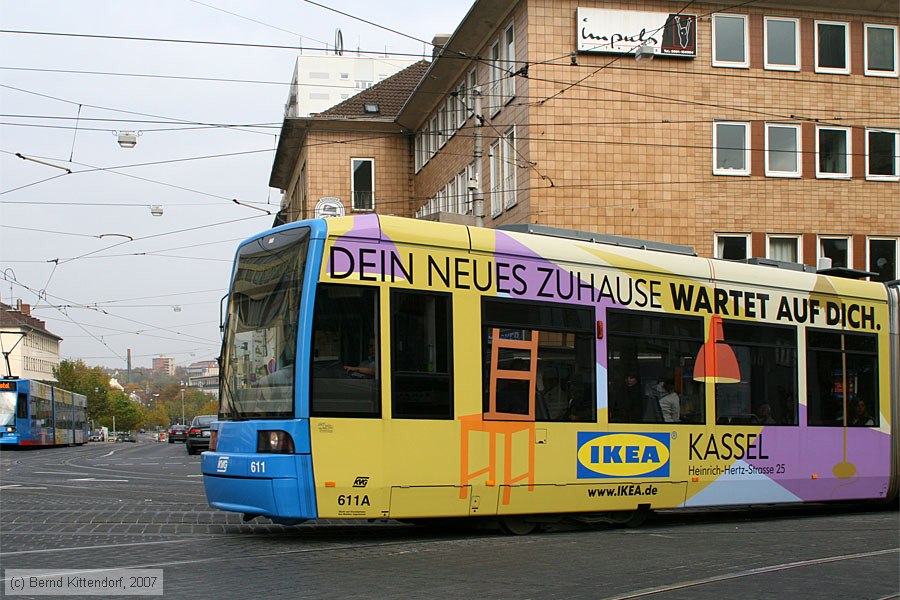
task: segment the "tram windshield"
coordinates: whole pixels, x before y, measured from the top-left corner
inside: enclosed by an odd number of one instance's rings
[[[296,349],[300,299],[309,239],[309,228],[298,228],[267,235],[242,246],[239,250],[235,272],[231,287],[222,353],[220,417],[224,419],[267,418],[292,418],[294,414],[294,390]]]
[[[16,399],[17,395],[15,391],[0,391],[0,426],[6,426],[15,425]]]

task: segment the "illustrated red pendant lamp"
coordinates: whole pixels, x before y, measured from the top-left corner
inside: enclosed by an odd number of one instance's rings
[[[719,315],[713,315],[711,319],[708,338],[698,353],[694,367],[694,380],[704,382],[709,381],[717,383],[739,383],[741,379],[740,369],[734,351],[728,344],[724,343],[724,337],[722,319]]]

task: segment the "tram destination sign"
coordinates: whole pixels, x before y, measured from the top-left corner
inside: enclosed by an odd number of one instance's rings
[[[577,12],[577,52],[589,53],[636,54],[639,48],[650,49],[654,55],[673,57],[692,58],[696,57],[696,34],[697,16],[675,13],[642,12],[578,7]]]

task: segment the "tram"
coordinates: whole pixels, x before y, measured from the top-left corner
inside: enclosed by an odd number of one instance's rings
[[[245,241],[237,250],[223,328],[219,416],[200,465],[210,506],[288,524],[314,519],[421,519],[474,516],[512,533],[527,533],[544,522],[562,519],[637,523],[652,509],[840,501],[892,501],[898,495],[898,281],[888,285],[827,274],[794,263],[748,264],[697,257],[691,248],[528,225],[486,229],[375,215],[289,223]]]
[[[0,447],[40,447],[74,445],[82,445],[89,440],[89,427],[86,396],[30,379],[2,378],[0,382]]]

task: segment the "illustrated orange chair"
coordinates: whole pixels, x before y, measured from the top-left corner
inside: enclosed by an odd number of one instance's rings
[[[527,479],[529,491],[533,491],[534,483],[535,413],[539,331],[531,331],[531,341],[502,339],[499,328],[493,328],[488,411],[478,414],[461,416],[461,480],[460,500],[467,497],[467,485],[473,478],[487,474],[487,485],[492,486],[496,484],[497,466],[497,436],[502,434],[504,443],[503,493],[502,504],[509,504],[511,492],[510,485]],[[497,382],[503,380],[523,380],[529,382],[529,395],[528,410],[526,414],[498,412],[497,407]],[[485,468],[469,471],[470,438],[472,434],[480,432],[489,434],[488,464]],[[526,350],[530,353],[530,367],[527,371],[499,369],[499,353],[502,348]],[[528,466],[525,472],[516,476],[512,476],[513,435],[520,432],[528,432]]]

